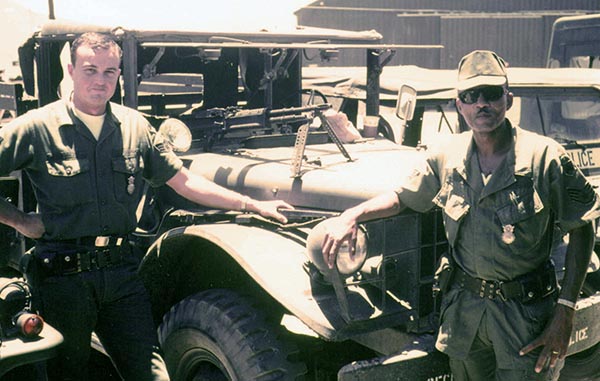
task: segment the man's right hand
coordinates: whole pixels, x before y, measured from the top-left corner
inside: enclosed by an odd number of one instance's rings
[[[14,227],[18,232],[29,238],[36,239],[40,238],[45,232],[45,228],[39,213],[31,213],[23,214],[22,221]]]
[[[356,237],[357,235],[357,222],[355,218],[349,215],[349,213],[344,213],[327,221],[325,235],[322,247],[322,252],[324,260],[330,269],[334,268],[336,257],[339,249],[344,242],[348,242],[351,256],[354,254]]]
[[[330,269],[333,269],[338,251],[341,246],[344,242],[348,242],[351,251],[350,256],[354,255],[356,237],[357,237],[358,222],[362,222],[374,219],[387,217],[398,214],[403,208],[399,201],[398,196],[395,191],[389,191],[370,199],[352,208],[348,209],[339,216],[328,220],[326,227],[325,236],[322,246],[322,252],[324,260]]]
[[[45,233],[45,229],[41,217],[38,213],[26,213],[19,209],[4,198],[0,196],[0,223],[10,226],[26,237],[34,239],[40,238]]]

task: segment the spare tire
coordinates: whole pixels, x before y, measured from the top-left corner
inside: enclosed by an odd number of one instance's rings
[[[584,351],[577,353],[566,358],[565,364],[561,372],[559,380],[562,381],[600,381],[600,343],[597,343],[596,345]]]
[[[293,358],[297,351],[295,347],[282,341],[275,333],[275,327],[268,324],[261,313],[248,300],[229,290],[215,289],[202,292],[189,297],[174,305],[164,317],[163,322],[159,328],[159,338],[171,379],[175,381],[208,380],[231,380],[236,381],[264,380],[267,375],[269,380],[303,380],[306,372],[306,366]]]
[[[587,273],[584,283],[582,287],[581,296],[585,297],[593,295],[600,290],[600,270],[595,270],[597,271]]]

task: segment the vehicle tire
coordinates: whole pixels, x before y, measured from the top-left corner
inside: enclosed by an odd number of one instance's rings
[[[568,357],[561,372],[559,380],[562,381],[589,381],[600,380],[600,343],[597,343],[596,345],[586,350]]]
[[[189,297],[176,304],[163,318],[163,322],[159,328],[159,338],[169,373],[173,381],[224,380],[238,381],[255,380],[303,380],[306,372],[306,365],[294,359],[297,354],[296,347],[285,343],[277,337],[275,329],[268,324],[260,312],[250,304],[248,300],[229,290],[215,289],[202,292]]]
[[[384,117],[380,116],[380,119],[378,127],[378,133],[379,133],[386,139],[393,141],[395,141],[395,138],[393,130],[390,124]]]
[[[582,289],[582,296],[587,297],[593,295],[598,291],[600,291],[600,269],[595,271],[587,274]]]
[[[327,97],[320,91],[315,89],[302,89],[302,106],[309,106],[323,104],[328,103]]]

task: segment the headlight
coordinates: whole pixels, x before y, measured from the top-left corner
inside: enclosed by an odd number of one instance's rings
[[[161,123],[159,131],[165,138],[175,152],[185,152],[189,150],[192,142],[192,137],[189,128],[180,120],[172,118],[169,118]]]
[[[349,275],[358,271],[363,265],[367,256],[367,236],[363,229],[359,227],[356,240],[354,253],[352,256],[348,241],[341,245],[336,258],[336,266],[340,274]],[[330,271],[327,266],[322,254],[322,245],[329,219],[320,223],[311,231],[307,240],[307,253],[310,260],[320,271],[324,276]]]

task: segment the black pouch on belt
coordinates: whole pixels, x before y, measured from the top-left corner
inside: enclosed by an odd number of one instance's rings
[[[434,276],[434,280],[432,288],[433,296],[436,297],[440,293],[444,293],[448,291],[452,283],[455,271],[455,266],[453,263],[452,258],[450,253],[444,253],[439,259],[437,268]]]
[[[66,249],[59,252],[51,251],[43,251],[36,253],[36,257],[39,264],[40,268],[46,276],[53,275],[61,275],[69,273],[77,272],[78,268],[77,254],[77,250],[71,249]]]
[[[539,269],[516,279],[521,285],[522,294],[520,299],[524,303],[532,303],[552,294],[557,290],[557,281],[554,266],[552,262],[549,261]]]

